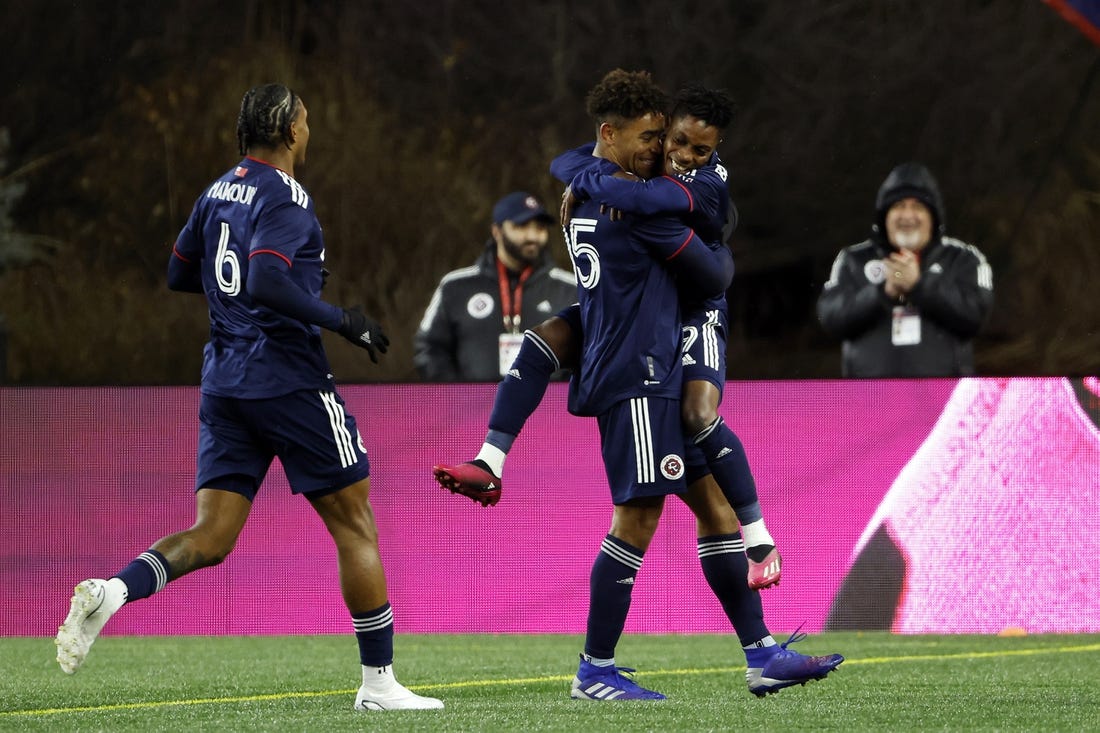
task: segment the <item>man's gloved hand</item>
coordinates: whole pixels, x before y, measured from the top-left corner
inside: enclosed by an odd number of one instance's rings
[[[343,317],[338,333],[357,346],[368,351],[372,362],[378,363],[377,353],[386,354],[390,341],[382,330],[382,326],[364,314],[360,305],[349,309],[343,309]]]

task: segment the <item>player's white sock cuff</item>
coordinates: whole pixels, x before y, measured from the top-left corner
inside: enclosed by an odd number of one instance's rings
[[[584,656],[586,662],[594,666],[604,668],[616,666],[614,657],[607,659],[591,657],[593,656],[586,654]]]
[[[122,580],[116,577],[113,577],[104,582],[105,595],[103,605],[109,616],[112,615],[128,601],[128,588]]]
[[[380,667],[376,666],[362,665],[362,673],[363,685],[372,690],[386,690],[396,682],[391,665],[382,666]]]
[[[765,648],[777,645],[777,643],[770,634],[769,635],[747,646],[743,647],[744,651],[755,648]]]
[[[506,454],[498,448],[485,442],[476,458],[486,463],[495,476],[502,477],[503,465],[506,458]]]
[[[753,547],[761,545],[775,545],[774,541],[767,529],[762,518],[753,522],[742,525],[741,532],[746,547]]]

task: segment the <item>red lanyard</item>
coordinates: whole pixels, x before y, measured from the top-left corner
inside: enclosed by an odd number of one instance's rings
[[[498,258],[497,266],[500,291],[503,325],[506,333],[519,333],[521,318],[521,306],[523,291],[523,285],[533,272],[533,267],[528,266],[520,273],[514,293],[510,288],[508,270]]]

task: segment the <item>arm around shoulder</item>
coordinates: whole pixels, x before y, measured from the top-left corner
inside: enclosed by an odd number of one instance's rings
[[[731,284],[734,272],[732,253],[725,245],[717,244],[712,247],[705,242],[693,231],[677,219],[666,217],[650,218],[637,226],[637,233],[653,255],[679,277],[684,278],[694,294],[705,298],[720,295],[726,291]]]

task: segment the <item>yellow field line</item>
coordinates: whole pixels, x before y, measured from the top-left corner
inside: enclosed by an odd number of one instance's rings
[[[270,694],[111,704],[104,705],[0,711],[0,718],[20,716],[42,716],[71,713],[153,709],[171,707],[270,701],[355,694],[357,688],[337,690],[290,692]],[[1044,654],[1100,651],[1100,643],[1086,645],[1051,648],[917,655],[848,659],[844,661],[845,666],[959,659],[978,659],[1014,656],[1032,656]],[[408,685],[409,689],[416,691],[432,691],[486,687],[502,687],[553,682],[564,682],[572,679],[571,675],[553,675],[544,677],[474,680],[426,685]],[[665,677],[738,672],[745,670],[745,665],[730,667],[689,668],[662,670],[646,670],[646,677]]]
[[[1010,650],[991,652],[970,652],[950,654],[935,654],[845,659],[844,666],[905,662],[940,661],[954,659],[972,659],[1015,656],[1032,656],[1042,654],[1100,651],[1100,643],[1095,644],[1053,648]],[[565,681],[573,679],[572,675],[523,679],[493,680],[473,680],[433,685],[429,686],[434,690],[515,685],[554,681]],[[646,677],[672,677],[707,674],[745,672],[745,665],[730,667],[687,668],[662,670],[645,669]]]

